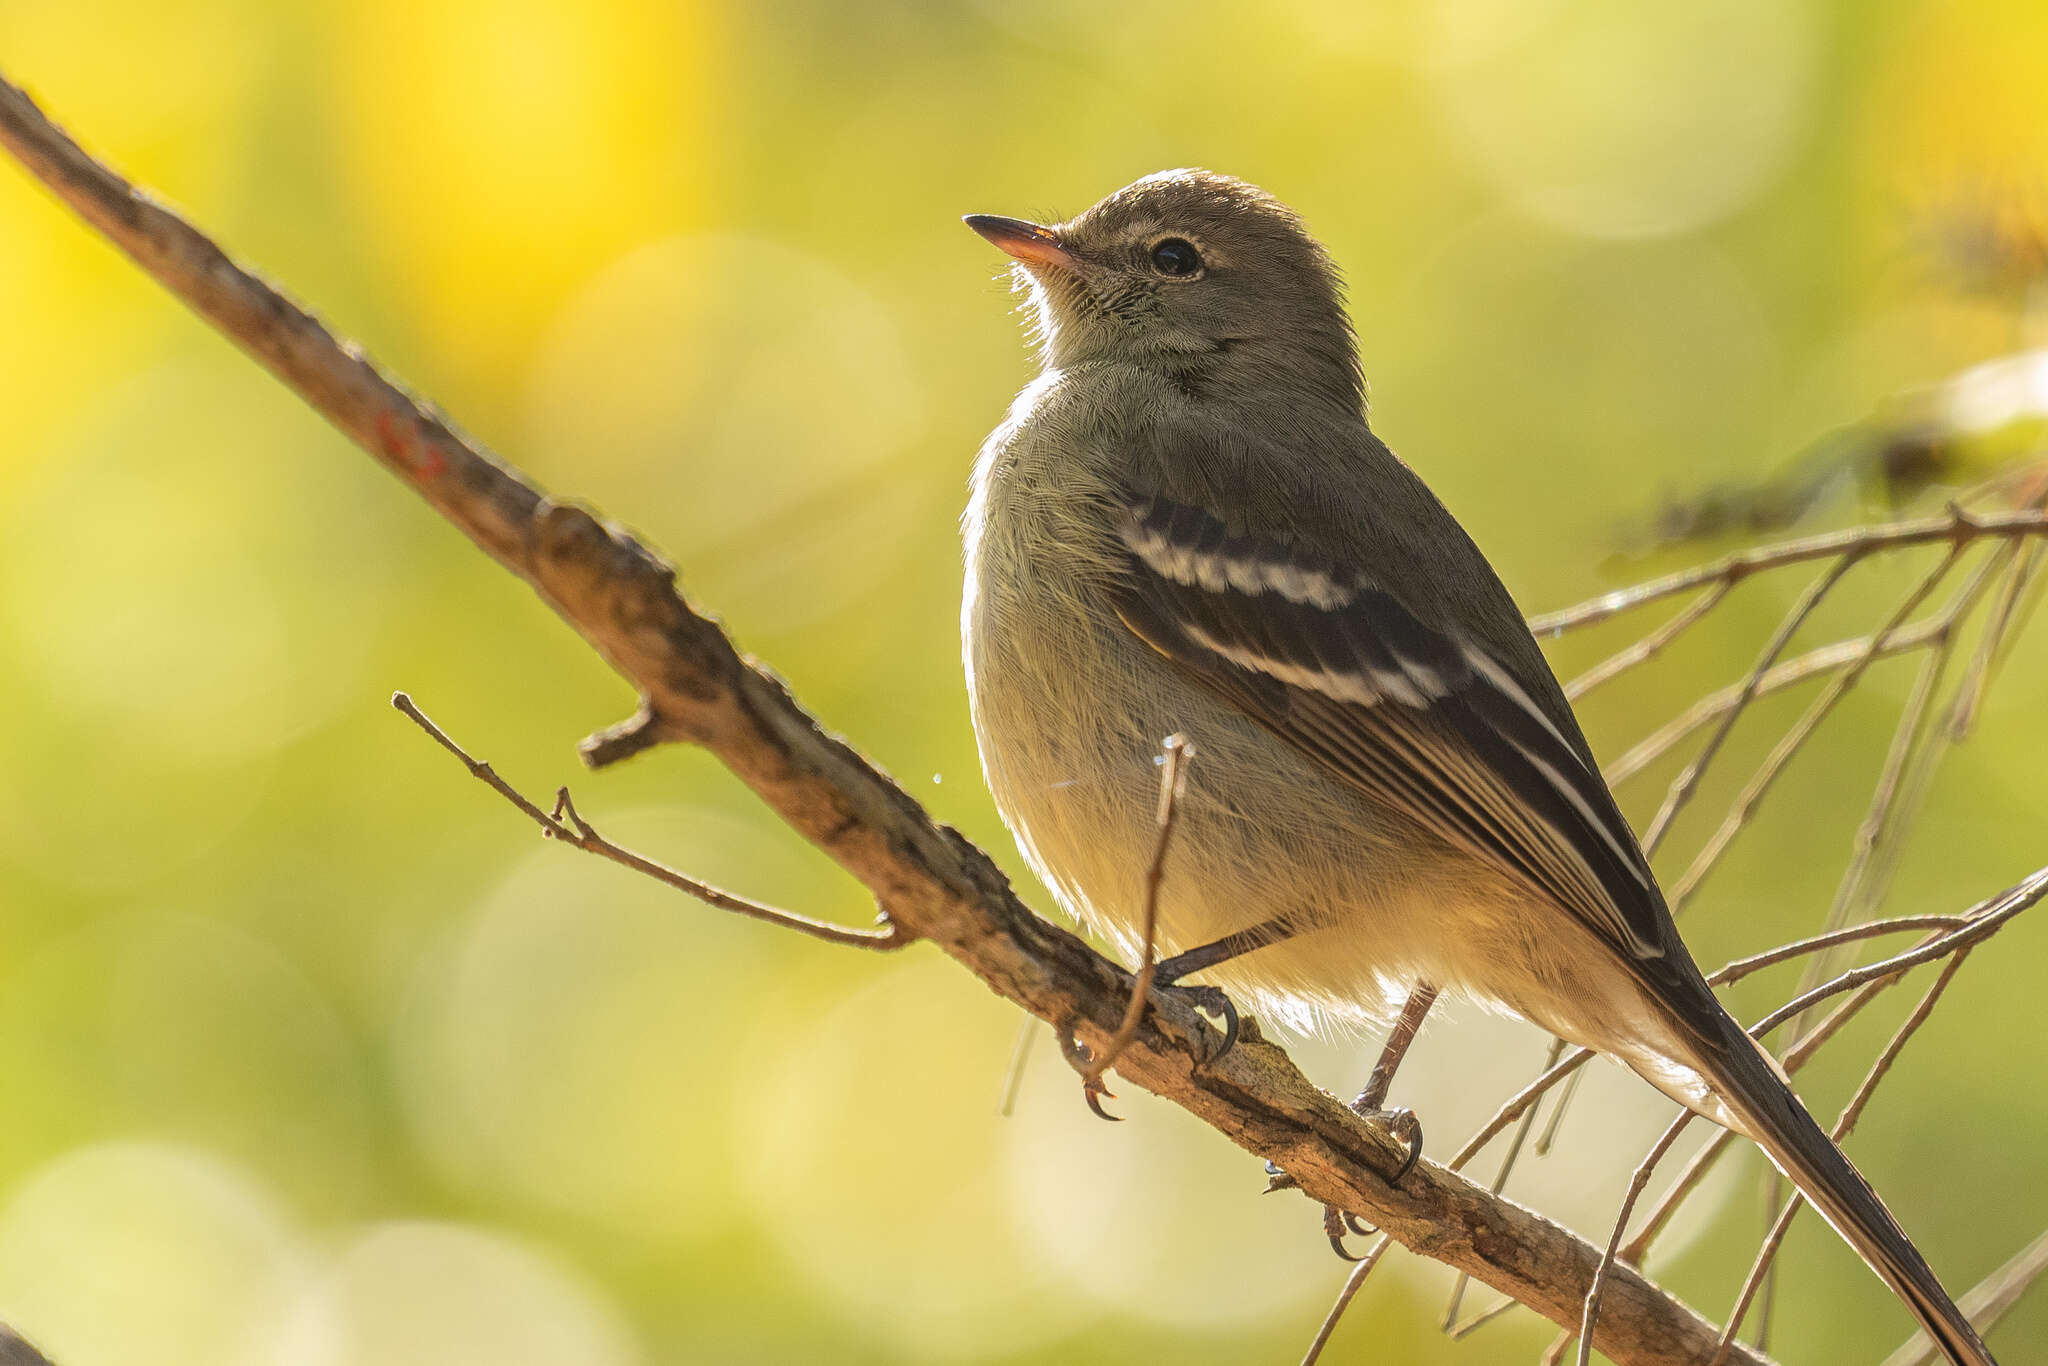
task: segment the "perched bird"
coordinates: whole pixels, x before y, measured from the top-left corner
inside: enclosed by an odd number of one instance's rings
[[[1255,186],[1206,171],[1150,175],[1057,226],[975,214],[966,223],[1015,259],[1029,295],[1044,366],[978,454],[967,512],[963,655],[987,783],[1030,864],[1076,918],[1136,955],[1155,820],[1161,738],[1178,731],[1196,745],[1159,903],[1160,982],[1192,972],[1280,1017],[1386,1020],[1415,983],[1465,994],[1619,1060],[1680,1103],[1753,1139],[1908,1306],[1951,1363],[1988,1366],[1992,1356],[1875,1193],[1794,1096],[1781,1069],[1722,1008],[1679,937],[1654,874],[1605,783],[1563,691],[1490,563],[1448,511],[1369,428],[1356,347],[1331,261],[1294,213]]]

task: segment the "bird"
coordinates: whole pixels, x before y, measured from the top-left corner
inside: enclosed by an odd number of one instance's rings
[[[1288,1023],[1383,1022],[1441,990],[1505,1011],[1620,1062],[1681,1105],[1753,1140],[1900,1299],[1954,1366],[1993,1366],[1992,1355],[1883,1202],[1794,1094],[1782,1068],[1720,1004],[1679,935],[1661,888],[1524,616],[1483,552],[1429,488],[1371,429],[1356,339],[1333,260],[1293,210],[1247,181],[1197,168],[1148,175],[1057,224],[979,213],[963,221],[1010,257],[1041,366],[977,453],[964,517],[963,657],[973,726],[988,787],[1025,860],[1069,914],[1132,958],[1141,955],[1163,736],[1182,735],[1195,746],[1156,903],[1160,986],[1200,971],[1214,987]]]

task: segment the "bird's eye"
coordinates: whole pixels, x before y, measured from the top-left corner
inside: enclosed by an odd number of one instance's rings
[[[1154,269],[1164,276],[1185,277],[1193,275],[1202,268],[1202,258],[1193,244],[1181,238],[1165,238],[1152,246],[1149,258]]]

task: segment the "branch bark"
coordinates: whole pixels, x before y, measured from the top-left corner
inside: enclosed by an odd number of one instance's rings
[[[1101,1050],[1119,1026],[1132,977],[1077,938],[1030,912],[992,861],[804,711],[777,678],[739,653],[721,629],[678,594],[671,566],[624,530],[548,495],[466,438],[300,307],[230,259],[204,234],[87,155],[20,91],[0,77],[0,140],[43,183],[166,288],[245,350],[540,596],[642,695],[635,718],[584,743],[586,761],[599,766],[664,741],[686,740],[709,749],[785,821],[867,886],[899,932],[932,942],[1006,999]],[[1278,1163],[1312,1199],[1361,1214],[1408,1247],[1472,1275],[1574,1331],[1601,1252],[1562,1227],[1429,1161],[1392,1187],[1381,1176],[1403,1163],[1403,1148],[1307,1080],[1276,1045],[1248,1038],[1213,1067],[1201,1067],[1203,1025],[1187,1006],[1159,999],[1117,1062],[1125,1078],[1178,1104],[1249,1151]],[[1620,1366],[1685,1366],[1712,1358],[1720,1335],[1711,1323],[1626,1265],[1615,1265],[1606,1280],[1595,1345]],[[1760,1366],[1766,1358],[1740,1347],[1730,1359]],[[1916,534],[1934,540],[1955,534],[1946,522]]]
[[[51,1362],[31,1344],[16,1334],[4,1325],[0,1325],[0,1366],[52,1366]]]

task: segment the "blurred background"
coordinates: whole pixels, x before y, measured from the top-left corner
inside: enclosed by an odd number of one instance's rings
[[[1593,0],[725,3],[667,0],[0,0],[0,66],[100,155],[173,202],[548,487],[592,501],[672,554],[687,588],[822,716],[1031,884],[980,783],[957,663],[957,516],[973,451],[1033,369],[999,260],[959,213],[1068,214],[1147,171],[1198,163],[1257,180],[1299,208],[1346,268],[1379,430],[1430,478],[1535,612],[1722,551],[1750,524],[1744,497],[1923,386],[2029,347],[2048,215],[2048,11],[2032,0],[1734,0],[1690,7]],[[872,905],[702,755],[676,746],[589,777],[573,742],[632,710],[631,692],[527,593],[7,164],[0,191],[0,1313],[68,1366],[993,1362],[1295,1361],[1343,1278],[1308,1202],[1261,1191],[1260,1164],[1187,1117],[1122,1088],[1123,1125],[1098,1123],[1042,1038],[1009,1118],[996,1112],[1020,1017],[931,949],[872,959],[726,917],[537,837],[386,705],[396,687],[531,794],[567,781],[608,836],[752,896],[859,923]],[[2045,925],[2023,921],[1973,961],[1865,1118],[1851,1149],[1958,1293],[2048,1224],[2048,1088],[2039,1083]],[[1784,781],[1686,924],[1707,965],[1819,925],[1913,673],[1875,668]],[[2026,638],[1935,787],[1889,909],[1951,911],[2014,882],[2047,848],[2048,644]],[[1510,1192],[1598,1238],[1669,1104],[1604,1064]],[[1788,1363],[1872,1362],[1907,1336],[1906,1314],[1810,1216],[1789,1242],[1772,1346]],[[1441,1008],[1397,1086],[1442,1157],[1543,1059],[1533,1030]],[[1330,1361],[1532,1360],[1552,1331],[1521,1312],[1456,1345],[1436,1331],[1449,1272],[1396,1252],[1353,1307]],[[1745,669],[1802,578],[1750,584],[1685,653],[1587,705],[1603,758]],[[1724,1316],[1767,1219],[1753,1153],[1724,1164],[1651,1266],[1694,1304]],[[1841,525],[1936,500],[1851,464],[1796,505],[1798,528]],[[1902,991],[1825,1053],[1801,1085],[1830,1114],[1910,1002]],[[1743,728],[1666,866],[1675,872],[1803,697]],[[1859,570],[1814,640],[1870,628],[1925,564]],[[1296,1054],[1333,1091],[1358,1087],[1377,1041],[1314,1040]],[[1994,1339],[2009,1366],[2048,1361],[2048,1301],[2023,1306]],[[1558,648],[1581,667],[1649,620]],[[1791,992],[1789,971],[1739,998],[1753,1015]],[[1642,820],[1671,766],[1628,799]]]

